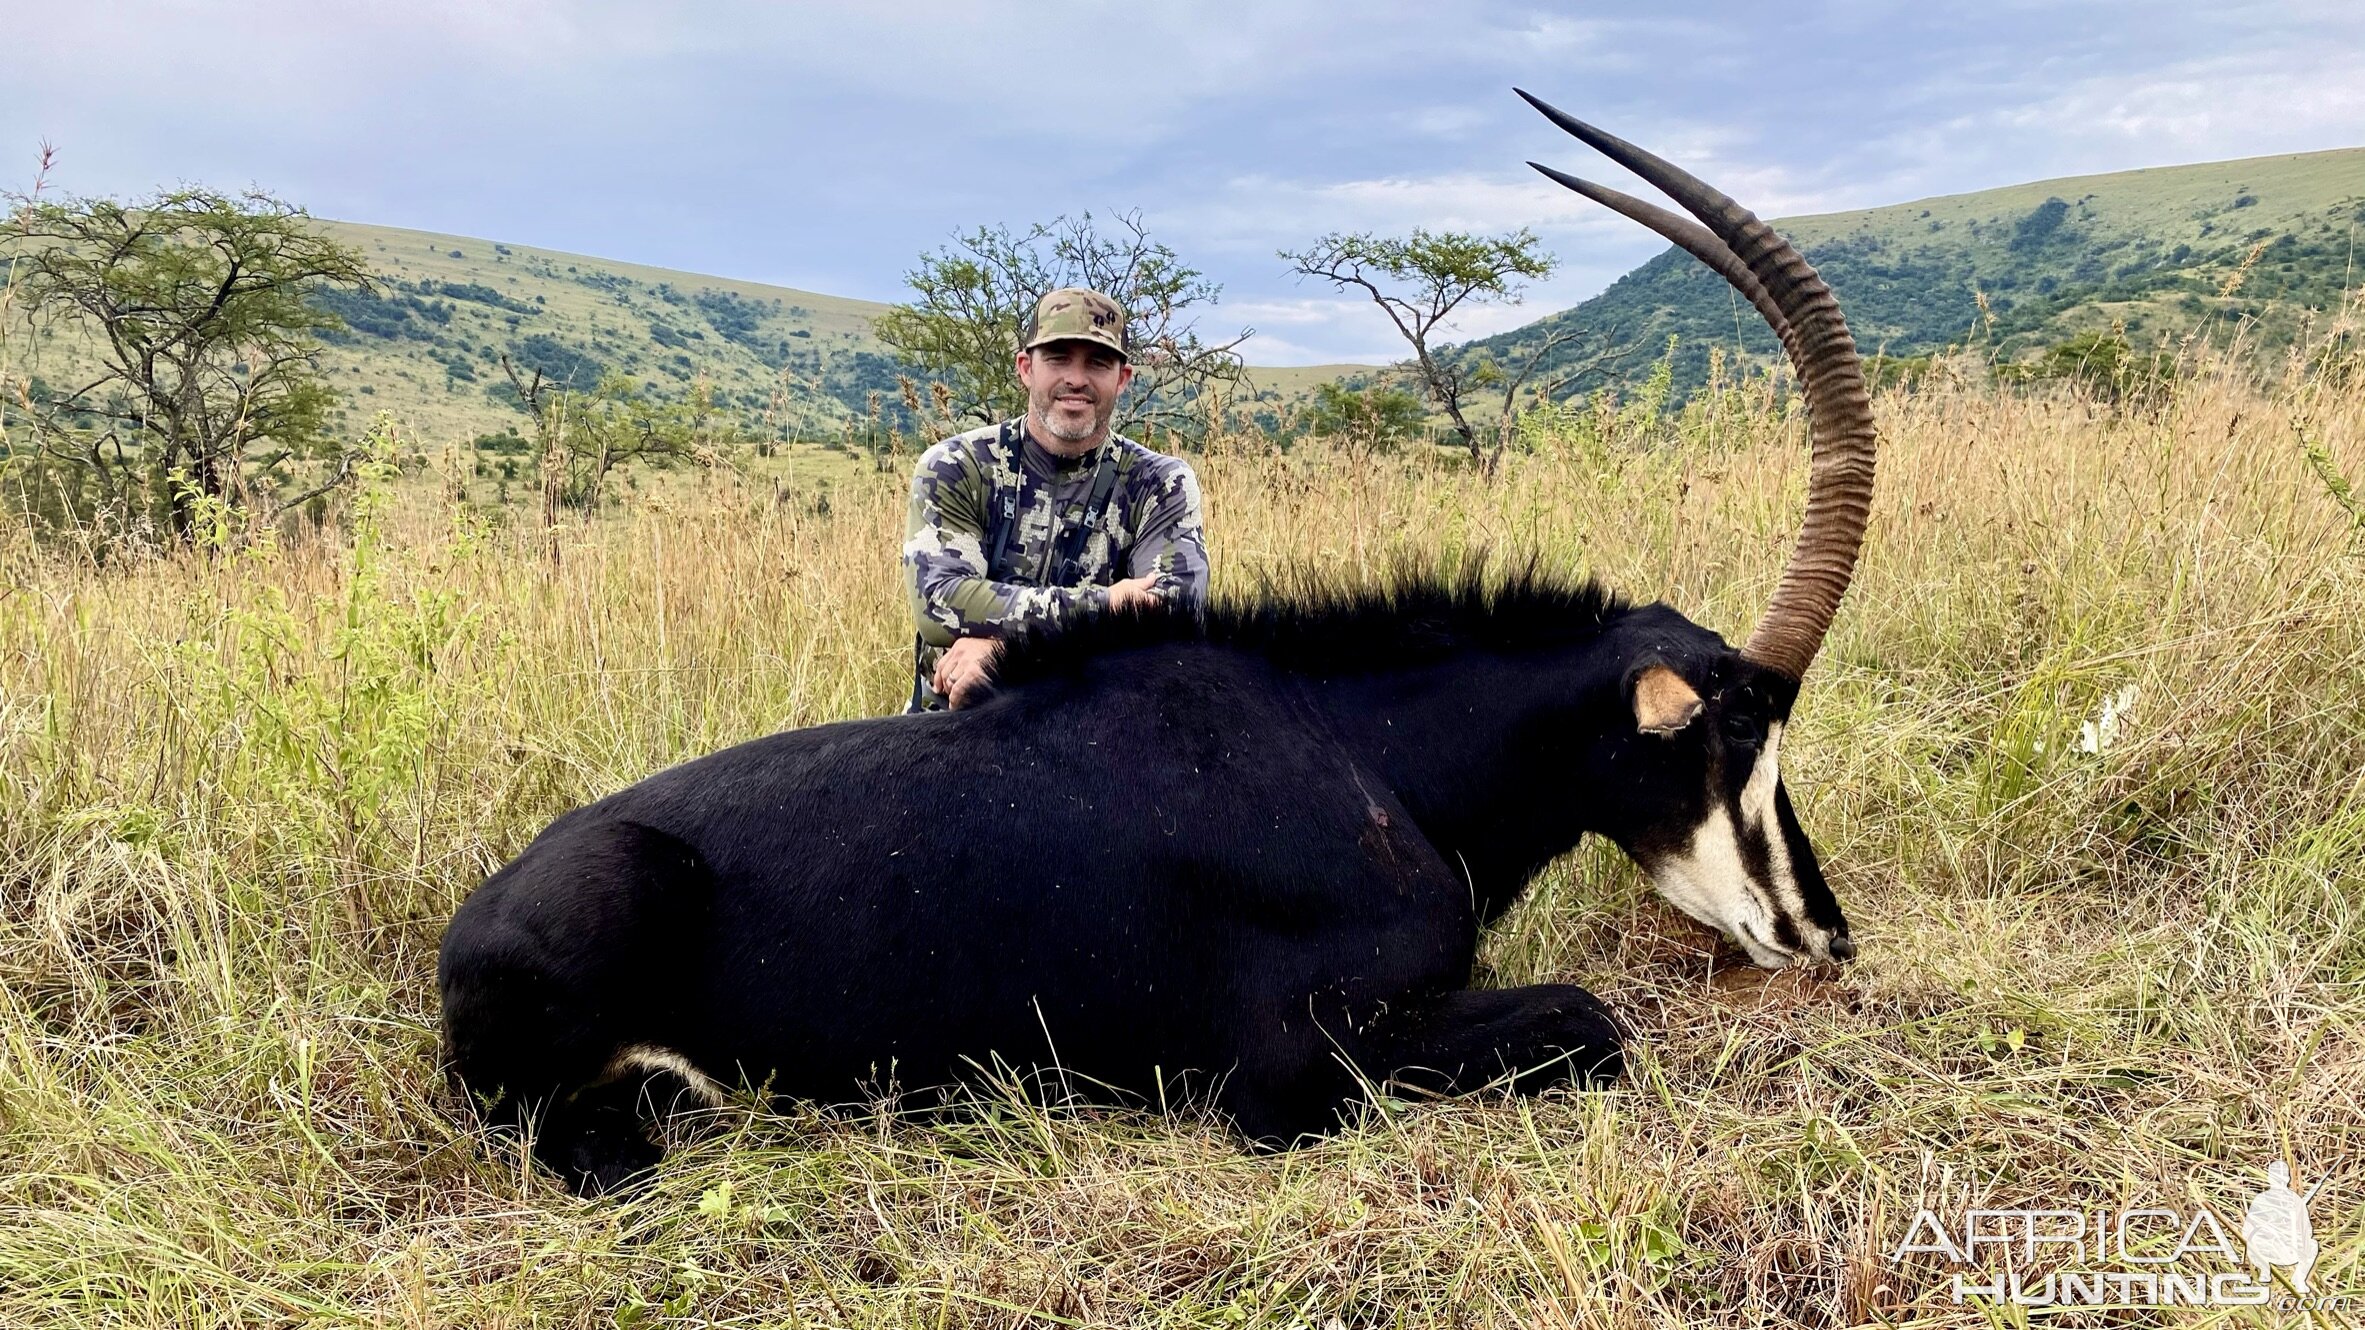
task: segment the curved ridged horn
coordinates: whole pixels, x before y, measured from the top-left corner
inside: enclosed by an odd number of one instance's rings
[[[1548,171],[1556,180],[1651,227],[1719,271],[1768,318],[1798,373],[1810,414],[1812,447],[1806,510],[1797,542],[1764,614],[1743,650],[1744,657],[1800,679],[1818,650],[1849,584],[1871,507],[1876,441],[1870,398],[1852,337],[1831,290],[1787,240],[1733,200],[1678,167],[1516,89],[1521,97],[1565,130],[1664,192],[1703,225],[1705,238],[1680,218],[1612,191]],[[1738,270],[1755,279],[1755,291],[1735,275]]]
[[[1530,167],[1561,185],[1634,220],[1686,250],[1723,277],[1760,312],[1787,349],[1793,333],[1787,316],[1756,276],[1726,244],[1703,225],[1622,192],[1530,160]]]

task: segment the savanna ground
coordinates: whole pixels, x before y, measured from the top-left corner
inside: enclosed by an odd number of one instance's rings
[[[97,567],[8,536],[0,562],[0,1325],[17,1326],[1477,1325],[2339,1323],[2365,1310],[2365,546],[2305,446],[2365,476],[2365,378],[2354,359],[2255,383],[2217,367],[2134,405],[2005,393],[1942,375],[1884,400],[1880,498],[1860,574],[1785,744],[1787,773],[1863,948],[1844,972],[1768,980],[1658,901],[1616,853],[1589,847],[1553,869],[1485,947],[1487,982],[1579,981],[1606,995],[1638,1033],[1629,1078],[1610,1092],[1370,1106],[1354,1130],[1285,1156],[1243,1155],[1214,1123],[985,1098],[967,1115],[919,1123],[877,1108],[729,1107],[628,1201],[582,1202],[468,1126],[437,1075],[434,946],[453,907],[557,812],[669,764],[763,732],[893,709],[909,650],[894,564],[904,500],[893,471],[775,493],[724,474],[643,493],[621,515],[566,530],[561,553],[427,487],[370,482],[347,526],[315,540]],[[1398,554],[1563,560],[1739,636],[1759,612],[1795,524],[1805,465],[1794,406],[1743,391],[1666,426],[1576,413],[1537,424],[1491,479],[1452,461],[1218,440],[1196,461],[1207,489],[1219,595],[1256,595],[1312,566],[1378,578]],[[2212,1208],[2233,1233],[2276,1158],[2314,1195],[2318,1291],[2349,1296],[2348,1312],[1958,1307],[1943,1256],[1889,1258],[1925,1206],[1959,1235],[1967,1208]]]

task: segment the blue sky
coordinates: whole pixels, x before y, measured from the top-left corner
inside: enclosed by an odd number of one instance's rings
[[[2365,144],[2365,4],[2358,0],[1610,5],[1252,3],[1173,5],[502,3],[29,3],[0,19],[0,183],[25,188],[41,140],[59,149],[55,189],[129,195],[172,181],[267,188],[319,215],[477,236],[879,300],[895,300],[915,255],[969,226],[1138,207],[1154,233],[1225,287],[1209,330],[1255,327],[1255,363],[1393,359],[1401,348],[1376,310],[1292,278],[1273,252],[1331,230],[1534,227],[1563,265],[1520,309],[1476,311],[1459,331],[1479,336],[1577,302],[1661,246],[1527,172],[1527,157],[1620,180],[1511,96],[1514,83],[1683,163],[1767,216],[1865,206],[2052,176]]]

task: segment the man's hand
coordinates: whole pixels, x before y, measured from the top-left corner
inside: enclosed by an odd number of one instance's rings
[[[982,697],[987,678],[987,668],[1002,644],[996,639],[972,636],[959,638],[941,656],[935,668],[932,684],[937,693],[946,698],[948,709],[958,709]]]
[[[1161,604],[1162,598],[1154,588],[1155,577],[1144,576],[1114,582],[1107,589],[1107,604],[1110,612],[1121,612],[1131,609],[1149,609]]]

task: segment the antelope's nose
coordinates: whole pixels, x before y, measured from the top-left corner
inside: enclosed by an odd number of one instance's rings
[[[1851,937],[1843,932],[1830,937],[1827,949],[1831,960],[1835,962],[1846,962],[1852,960],[1857,953],[1857,948]]]

